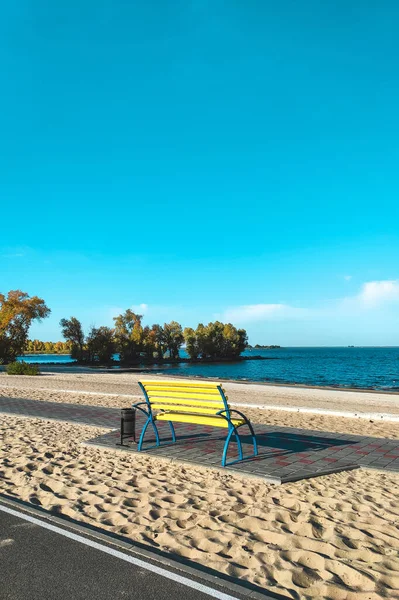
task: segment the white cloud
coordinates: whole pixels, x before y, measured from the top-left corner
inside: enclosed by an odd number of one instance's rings
[[[149,308],[149,307],[147,304],[143,303],[142,304],[136,305],[132,305],[130,308],[134,313],[139,314],[145,314],[148,312]]]
[[[399,280],[383,280],[364,283],[360,291],[357,295],[330,301],[317,307],[307,308],[300,308],[285,304],[258,304],[230,307],[222,314],[220,319],[238,323],[245,323],[278,320],[296,320],[316,318],[331,318],[349,316],[356,316],[359,312],[376,310],[390,303],[399,302]]]
[[[224,320],[235,322],[244,322],[270,320],[297,318],[305,316],[309,311],[306,309],[298,308],[285,304],[255,304],[253,305],[246,305],[230,308],[225,311],[223,317]]]
[[[361,303],[370,308],[377,307],[383,304],[396,301],[399,301],[399,280],[383,280],[381,281],[376,281],[368,282],[363,285],[360,293],[357,297]]]
[[[352,275],[345,275],[344,278],[346,281],[350,281],[352,279]]]
[[[132,305],[129,307],[134,313],[143,315],[149,312],[149,308],[148,304],[142,303],[143,304],[136,305]],[[124,313],[126,311],[126,307],[111,306],[107,311],[111,318],[112,318]]]

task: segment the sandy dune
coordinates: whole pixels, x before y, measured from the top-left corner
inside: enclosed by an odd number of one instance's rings
[[[291,598],[344,600],[388,598],[399,598],[399,475],[361,471],[343,473],[279,487],[204,469],[183,468],[144,456],[133,456],[81,446],[80,442],[100,433],[99,429],[61,423],[55,428],[53,422],[0,416],[0,490],[58,513],[120,533],[133,539],[189,558],[231,575],[249,580],[268,589],[288,594]]]

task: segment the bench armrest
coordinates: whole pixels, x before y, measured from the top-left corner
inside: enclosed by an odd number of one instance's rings
[[[233,413],[237,414],[244,420],[246,424],[250,423],[249,419],[241,412],[235,409],[229,409],[230,414]],[[229,420],[227,416],[222,414],[228,412],[224,409],[216,413],[221,416],[222,416],[228,420]]]
[[[226,414],[222,414],[227,412],[227,410],[226,409],[222,409],[216,413],[219,417],[220,416],[230,423],[232,425],[230,422],[231,420]]]
[[[241,412],[235,409],[230,409],[230,413],[234,413],[240,415],[245,421],[249,421],[249,419]]]
[[[147,406],[148,408],[148,404],[145,402],[138,402],[140,403],[132,404],[132,408],[136,409],[140,411],[146,415],[148,418],[150,415],[150,411],[142,408],[139,408],[143,405]]]

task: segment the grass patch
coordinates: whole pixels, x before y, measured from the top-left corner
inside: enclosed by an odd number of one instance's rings
[[[34,376],[40,374],[40,370],[37,365],[29,364],[25,362],[16,362],[11,363],[6,366],[6,371],[8,375],[29,375]]]

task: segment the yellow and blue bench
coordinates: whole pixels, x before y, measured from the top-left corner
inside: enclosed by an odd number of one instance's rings
[[[224,446],[221,464],[226,467],[226,460],[229,444],[233,435],[237,443],[239,460],[243,460],[242,443],[239,436],[238,429],[245,425],[249,428],[253,444],[253,456],[257,456],[258,451],[256,437],[252,425],[245,415],[229,406],[227,397],[221,385],[214,383],[202,382],[198,383],[175,381],[171,380],[165,381],[138,381],[139,385],[144,394],[145,402],[136,403],[132,407],[142,412],[147,417],[140,435],[137,451],[141,451],[148,426],[151,425],[154,430],[157,448],[161,444],[158,429],[156,423],[160,421],[168,421],[171,430],[172,442],[176,442],[176,435],[173,423],[177,422],[226,428],[228,431]]]

